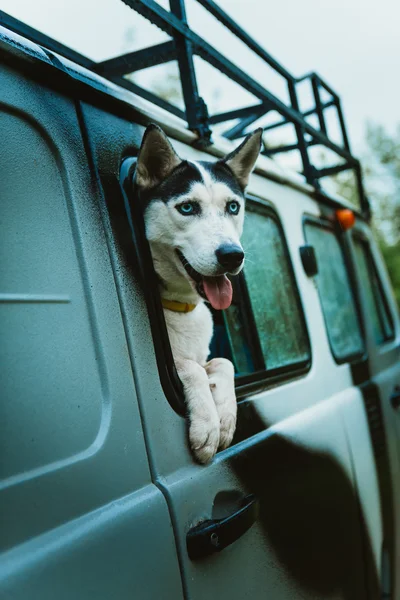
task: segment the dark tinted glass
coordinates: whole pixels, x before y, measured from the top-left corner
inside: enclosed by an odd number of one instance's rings
[[[355,252],[358,271],[367,308],[368,316],[371,319],[376,343],[380,344],[394,337],[393,325],[387,304],[368,245],[359,239],[355,239]]]
[[[332,351],[336,359],[342,361],[363,353],[364,345],[359,321],[342,250],[336,235],[332,230],[307,222],[305,229],[308,243],[313,246],[317,257],[318,271],[316,278],[318,289]]]

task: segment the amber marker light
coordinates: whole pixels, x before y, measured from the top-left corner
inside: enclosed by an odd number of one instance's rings
[[[335,212],[336,218],[341,228],[345,231],[350,229],[354,226],[355,222],[355,216],[353,211],[349,209],[340,209]]]

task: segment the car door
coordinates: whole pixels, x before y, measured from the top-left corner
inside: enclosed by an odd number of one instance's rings
[[[400,501],[400,483],[399,479],[400,457],[400,419],[399,415],[400,397],[400,342],[398,308],[395,301],[385,267],[370,228],[361,223],[356,228],[351,238],[355,264],[357,268],[357,276],[365,319],[369,359],[369,383],[367,389],[367,395],[371,408],[375,413],[375,419],[383,430],[380,435],[378,429],[375,434],[385,440],[385,451],[389,459],[389,467],[382,465],[381,483],[386,520],[383,550],[384,589],[389,597],[400,598],[400,583],[398,575],[400,571],[400,527],[397,508]]]
[[[0,494],[1,531],[0,542],[0,596],[5,599],[104,599],[153,598],[182,597],[182,586],[170,517],[164,495],[152,482],[128,348],[103,225],[73,100],[20,73],[28,67],[21,43],[9,55],[4,39],[0,45],[0,129],[1,133],[0,166],[1,273],[0,282],[1,341]],[[28,65],[39,79],[42,62],[47,76],[53,69],[42,51],[31,49]]]
[[[238,374],[239,417],[237,439],[232,447],[218,454],[208,466],[196,465],[187,447],[185,420],[179,410],[180,399],[163,375],[170,366],[159,340],[165,335],[151,300],[157,295],[148,272],[139,272],[124,204],[119,181],[121,165],[127,157],[137,155],[144,128],[131,122],[135,112],[123,114],[86,103],[82,103],[82,121],[107,210],[109,242],[134,372],[154,481],[167,497],[179,555],[185,597],[199,600],[216,597],[234,599],[270,597],[275,599],[316,598],[353,599],[377,598],[375,591],[379,587],[380,499],[367,418],[361,392],[354,384],[348,359],[338,365],[332,354],[315,281],[305,274],[298,248],[306,243],[303,228],[304,212],[319,218],[319,206],[303,191],[254,175],[250,187],[248,242],[258,239],[248,260],[263,266],[260,272],[246,275],[248,281],[242,290],[255,305],[252,314],[243,315],[240,285],[231,312],[218,321],[228,335]],[[199,159],[209,157],[174,138],[172,142],[181,156]],[[266,325],[263,307],[279,299],[282,304]],[[273,346],[261,334],[257,341],[249,334],[256,329],[265,334],[264,326],[274,328]],[[131,294],[132,281],[142,280],[144,295]],[[223,519],[222,529],[205,532],[202,528]],[[170,135],[181,136],[178,129],[160,121]],[[366,563],[371,569],[371,583],[366,580]],[[265,369],[265,356],[269,355],[271,370]],[[268,291],[266,296],[257,296],[257,289]],[[369,502],[360,500],[368,492]]]

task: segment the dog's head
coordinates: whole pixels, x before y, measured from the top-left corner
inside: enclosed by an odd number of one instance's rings
[[[157,125],[149,125],[144,135],[138,158],[136,170],[136,183],[144,211],[145,225],[156,271],[164,283],[183,295],[194,290],[216,309],[228,308],[232,299],[232,286],[225,274],[238,274],[243,267],[244,255],[240,240],[243,227],[245,202],[244,191],[260,150],[262,130],[257,130],[243,141],[235,151],[215,162],[192,162],[180,159],[163,131]]]

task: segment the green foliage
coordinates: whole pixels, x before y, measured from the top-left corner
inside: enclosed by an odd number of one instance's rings
[[[390,245],[381,240],[380,247],[391,279],[395,294],[398,306],[400,307],[400,241],[396,244]]]
[[[390,136],[382,126],[369,124],[367,128],[367,142],[375,162],[370,161],[370,166],[366,173],[367,185],[369,180],[374,196],[377,216],[375,224],[380,245],[393,285],[398,304],[400,307],[400,125],[398,126],[394,136]]]
[[[395,179],[398,186],[400,186],[400,124],[393,138],[386,131],[383,126],[374,124],[368,123],[367,128],[366,138],[369,146],[379,160],[382,165],[386,167]]]
[[[332,177],[337,194],[348,201],[355,206],[359,205],[357,188],[355,178],[351,171],[346,171]]]
[[[378,217],[386,228],[383,238],[391,245],[397,245],[400,241],[400,124],[392,138],[381,125],[368,124],[366,138],[375,163],[371,159],[366,175],[371,184],[373,196],[377,198]]]

